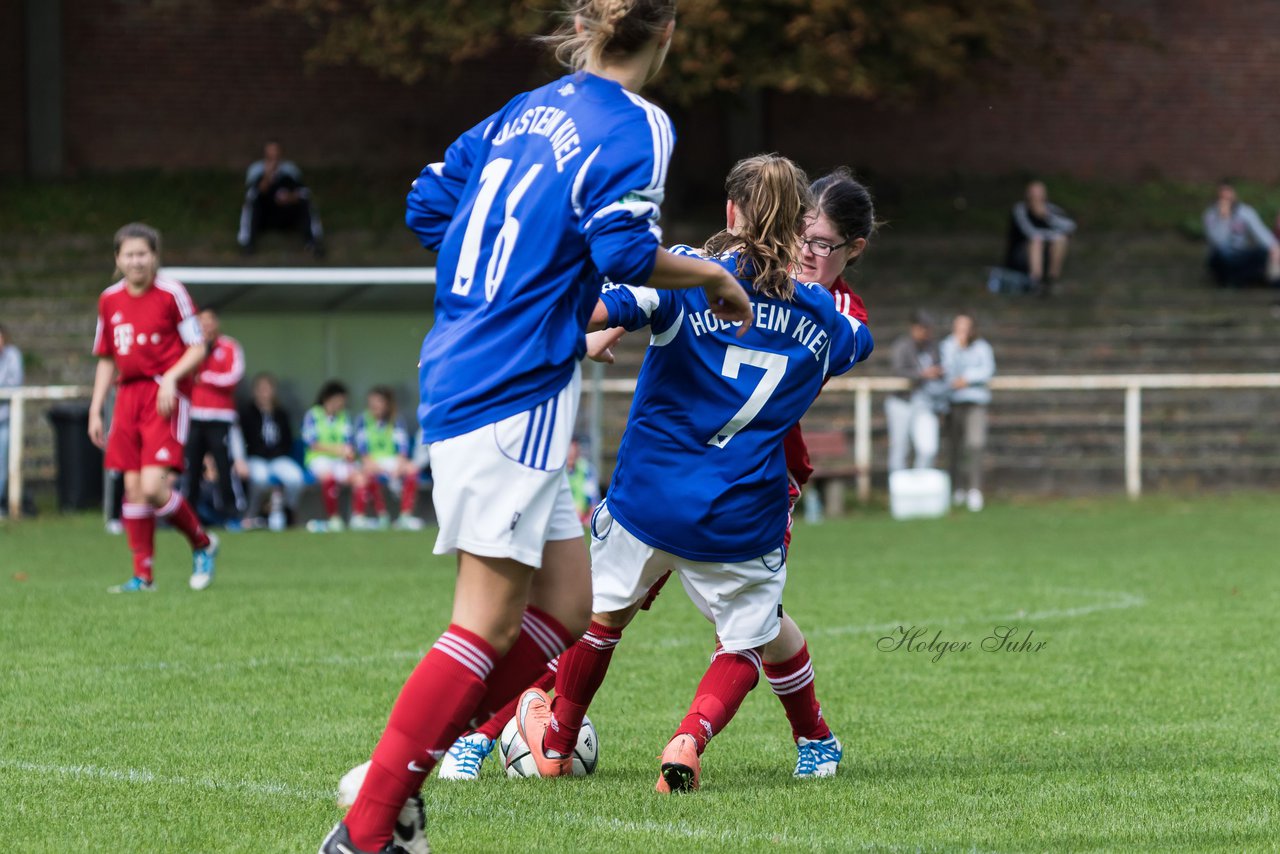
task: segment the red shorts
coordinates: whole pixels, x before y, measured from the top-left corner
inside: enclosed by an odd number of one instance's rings
[[[158,381],[138,380],[122,384],[118,387],[105,456],[105,468],[115,471],[137,471],[146,466],[159,466],[182,472],[185,459],[184,447],[188,432],[190,416],[190,401],[179,393],[175,410],[167,419],[157,412]]]

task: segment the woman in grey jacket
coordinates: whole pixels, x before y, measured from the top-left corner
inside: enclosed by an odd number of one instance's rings
[[[966,503],[970,511],[978,512],[984,506],[981,488],[982,467],[987,433],[987,409],[991,399],[989,383],[995,372],[995,361],[991,345],[978,335],[973,315],[962,312],[953,319],[952,333],[940,343],[939,351],[945,379],[950,389],[950,409],[946,422],[951,480],[954,491],[953,500],[956,505]],[[960,476],[962,456],[966,458],[967,489],[961,485]]]

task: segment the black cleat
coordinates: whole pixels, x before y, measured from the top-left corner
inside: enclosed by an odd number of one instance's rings
[[[344,822],[339,822],[325,839],[317,854],[409,854],[406,850],[394,841],[389,842],[377,852],[368,852],[358,848],[351,840]]]

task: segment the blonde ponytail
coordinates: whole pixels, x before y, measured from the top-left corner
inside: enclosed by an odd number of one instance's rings
[[[800,239],[804,226],[804,217],[811,201],[807,176],[793,161],[775,154],[766,154],[745,159],[736,164],[726,180],[726,193],[737,209],[740,217],[737,234],[724,230],[708,240],[704,247],[708,255],[717,256],[730,251],[738,251],[738,275],[752,278],[755,291],[765,296],[788,301],[793,297],[795,285],[790,272],[800,261]]]
[[[565,15],[566,21],[556,33],[542,40],[553,47],[557,60],[573,71],[602,64],[606,56],[629,56],[639,51],[675,17],[676,0],[571,0]],[[578,32],[579,23],[583,31]]]

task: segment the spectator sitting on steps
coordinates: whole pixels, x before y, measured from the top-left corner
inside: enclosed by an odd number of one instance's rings
[[[323,231],[308,188],[303,181],[302,172],[292,161],[282,160],[280,143],[273,141],[265,143],[263,159],[255,162],[247,169],[245,200],[241,215],[238,242],[244,255],[255,251],[257,240],[262,231],[272,229],[285,231],[298,230],[303,236],[308,250],[317,258],[324,256]]]
[[[1049,202],[1045,184],[1037,180],[1027,185],[1024,200],[1014,205],[1011,213],[1005,267],[1027,274],[1030,280],[1031,289],[1045,296],[1049,295],[1054,285],[1061,276],[1068,247],[1068,236],[1076,230],[1076,223],[1067,216],[1062,208]]]
[[[1218,285],[1237,286],[1266,282],[1273,285],[1280,285],[1280,241],[1265,226],[1254,208],[1240,201],[1232,184],[1224,180],[1218,187],[1216,201],[1206,209],[1203,215],[1204,232],[1209,246],[1207,265]]]

